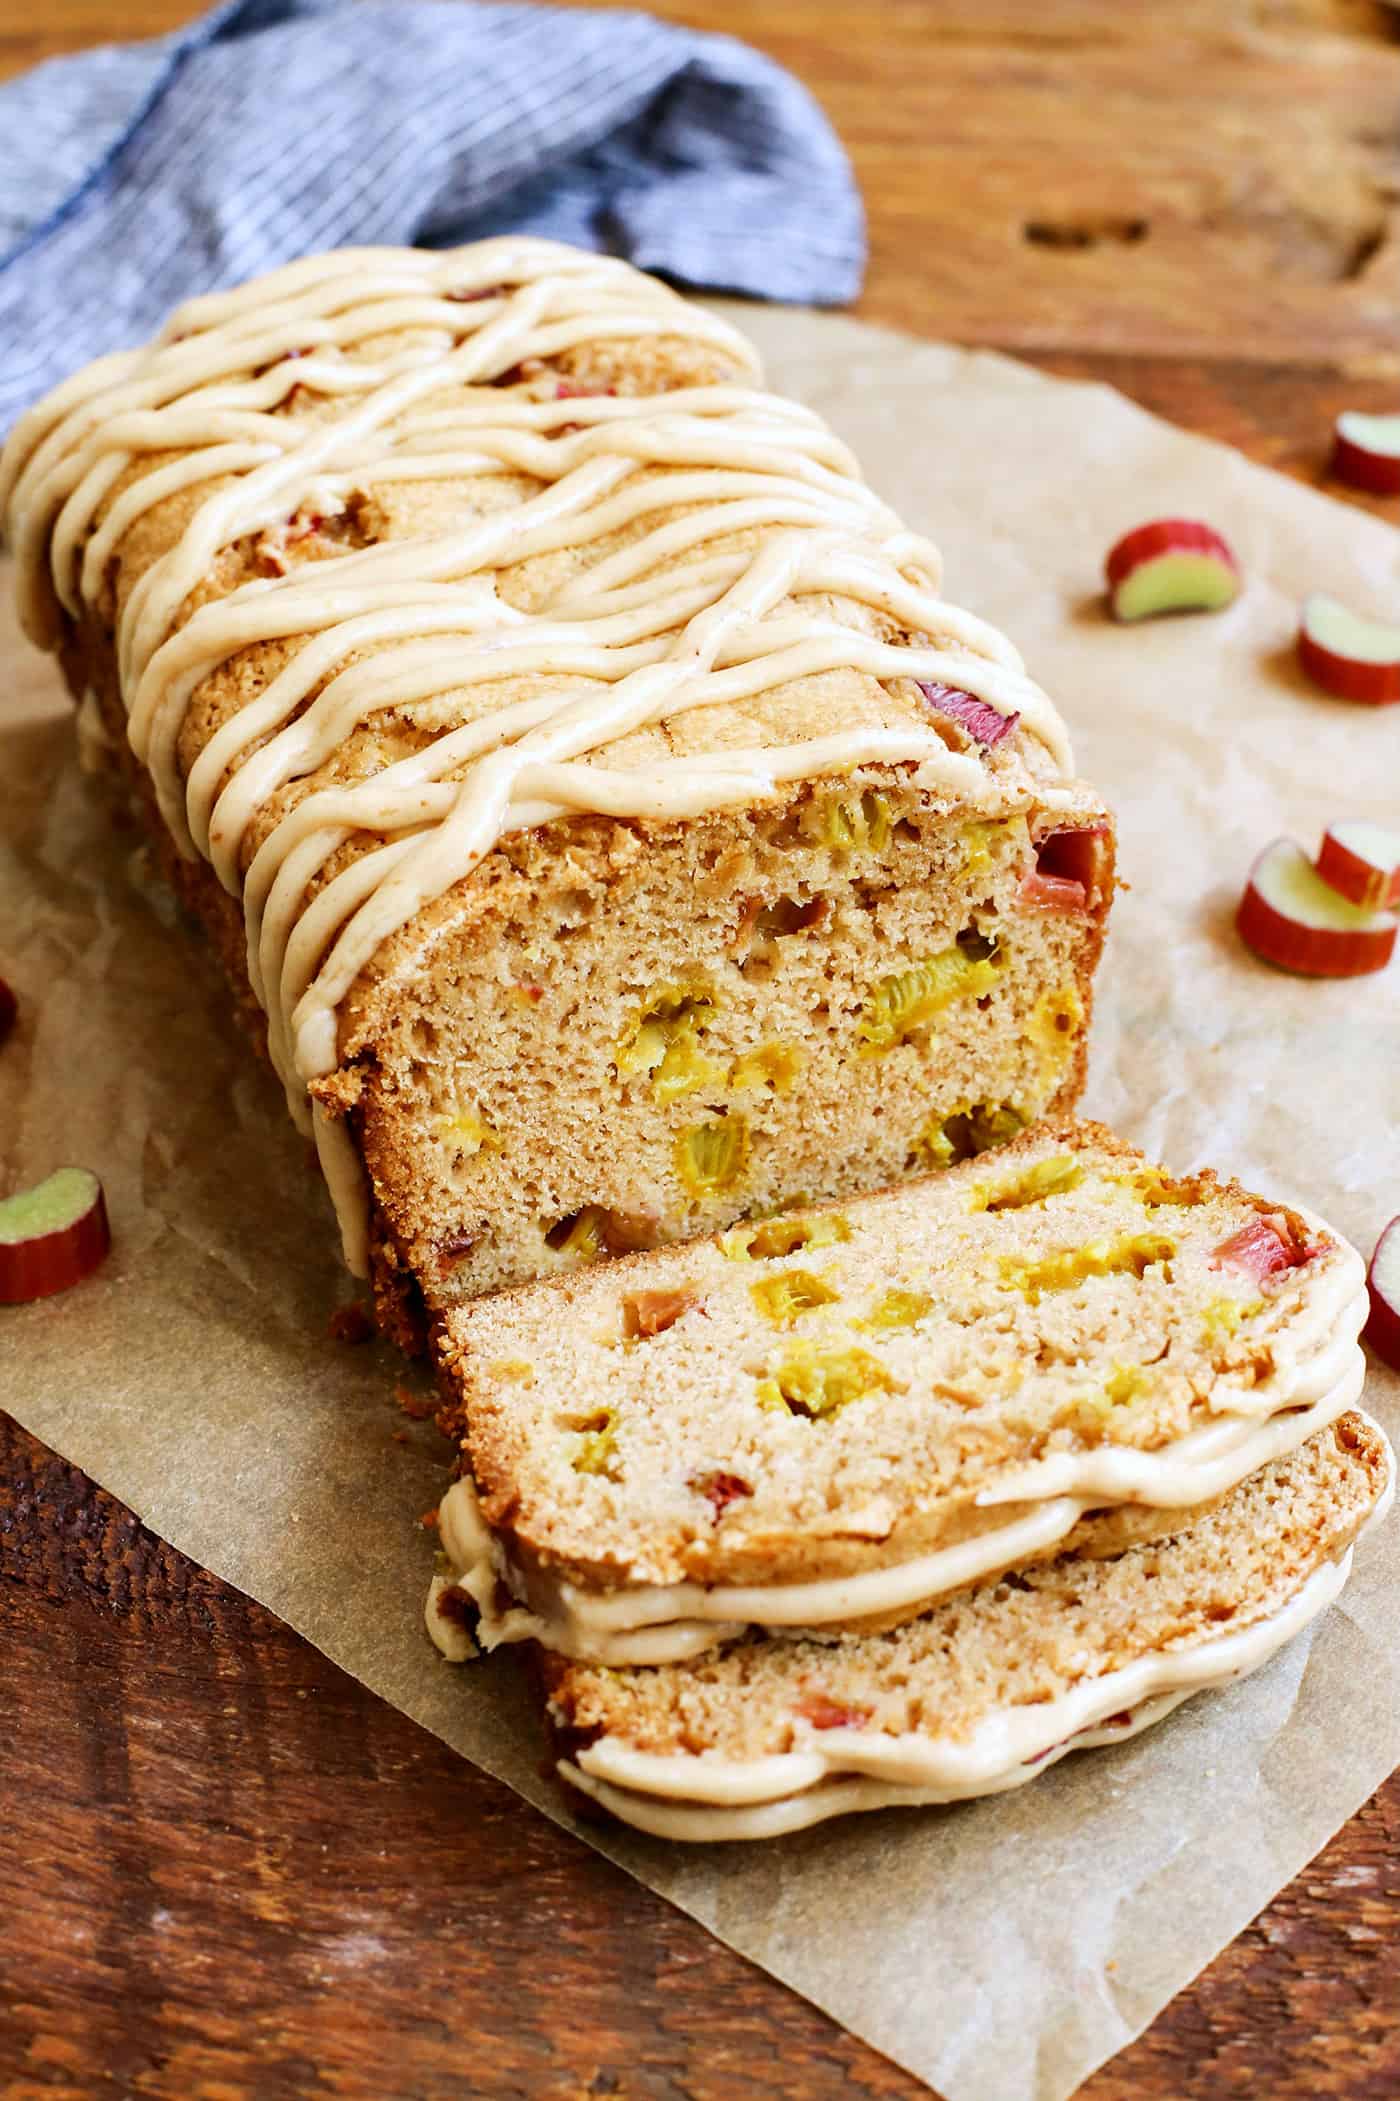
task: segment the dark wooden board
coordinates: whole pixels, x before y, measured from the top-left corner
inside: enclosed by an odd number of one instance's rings
[[[5,1725],[0,1759],[0,1858],[7,1866],[0,1938],[0,2092],[6,2101],[80,2101],[107,2094],[175,2101],[463,2101],[586,2101],[764,2101],[911,2100],[925,2090],[346,1677],[271,1616],[179,1556],[85,1478],[0,1416],[0,1619]],[[1249,2091],[1276,2101],[1393,2101],[1400,2088],[1400,1787],[1394,1781],[1144,2038],[1085,2088],[1086,2101],[1212,2101]]]
[[[919,2095],[923,2089],[346,1678],[277,1621],[152,1538],[117,1502],[0,1418],[0,2101],[307,2101],[508,2101],[810,2101]],[[1392,407],[1400,366],[1389,188],[1400,154],[1400,52],[1387,10],[1360,0],[1189,0],[1159,11],[1104,0],[864,0],[658,0],[656,11],[757,40],[809,80],[852,146],[871,212],[872,270],[861,314],[920,332],[1000,344],[1070,376],[1108,379],[1153,409],[1307,479],[1321,478],[1331,420],[1340,406]],[[1400,2094],[1400,1776],[1151,2029],[1083,2090],[1087,2101],[1396,2101]],[[104,37],[158,33],[189,13],[185,0],[50,0],[46,10],[0,22],[0,73]],[[1140,238],[1097,224],[1110,199],[1112,219],[1149,218]]]

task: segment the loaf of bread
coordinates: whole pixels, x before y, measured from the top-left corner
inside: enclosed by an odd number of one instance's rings
[[[382,1322],[405,1342],[476,1294],[791,1206],[885,1185],[979,1149],[1076,1097],[1114,859],[1108,812],[1072,769],[1062,722],[1001,635],[938,597],[938,558],[867,490],[848,451],[811,412],[763,392],[753,350],[730,326],[617,261],[513,237],[444,253],[370,249],[316,258],[186,305],[152,346],[105,357],[20,420],[0,464],[0,502],[30,636],[62,656],[87,746],[127,767],[182,898],[204,924],[304,1127],[314,1132],[354,1270],[373,1275]]]
[[[428,1624],[451,1651],[473,1623],[482,1646],[529,1639],[572,1657],[619,1665],[673,1660],[759,1628],[837,1632],[894,1624],[972,1581],[1067,1550],[1095,1557],[1166,1530],[1333,1421],[1361,1395],[1367,1297],[1362,1259],[1322,1223],[1204,1173],[1174,1178],[1100,1125],[1046,1122],[994,1153],[877,1195],[737,1226],[709,1241],[653,1252],[502,1294],[448,1314],[441,1359],[453,1392],[443,1420],[461,1442],[464,1472],[439,1509],[444,1566],[433,1588]]]
[[[852,1810],[959,1800],[1023,1785],[1071,1750],[1120,1740],[1149,1726],[1194,1692],[1253,1672],[1340,1594],[1358,1533],[1391,1499],[1395,1464],[1382,1431],[1364,1415],[1350,1412],[1170,1536],[1097,1560],[1074,1555],[963,1591],[894,1631],[833,1643],[755,1638],[691,1660],[649,1669],[610,1669],[541,1655],[559,1775],[581,1797],[642,1830],[687,1841],[769,1837]]]

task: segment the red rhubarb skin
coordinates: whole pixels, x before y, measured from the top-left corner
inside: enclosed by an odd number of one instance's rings
[[[984,749],[990,749],[1014,731],[1020,719],[1019,713],[1003,715],[989,703],[982,701],[965,690],[952,687],[940,682],[918,681],[919,689],[928,705],[937,712],[954,721]]]
[[[1077,910],[1099,902],[1103,892],[1108,852],[1109,827],[1105,823],[1054,830],[1035,842],[1035,871],[1024,880],[1023,895],[1029,903],[1039,902],[1044,909]],[[1047,888],[1035,895],[1040,879],[1055,885],[1071,885],[1080,892],[1079,898],[1071,904],[1069,891]]]
[[[1390,1369],[1400,1371],[1400,1310],[1385,1297],[1378,1279],[1378,1271],[1387,1242],[1400,1233],[1400,1217],[1392,1220],[1382,1233],[1375,1249],[1368,1274],[1368,1289],[1370,1312],[1363,1336],[1374,1352]]]
[[[1394,951],[1397,930],[1394,925],[1347,936],[1307,927],[1278,912],[1251,883],[1245,889],[1235,920],[1241,940],[1260,958],[1276,966],[1304,976],[1339,979],[1368,975],[1385,967]]]
[[[18,1008],[16,997],[12,989],[4,979],[0,977],[0,1045],[4,1044],[13,1030],[17,1018]]]
[[[1211,1261],[1213,1267],[1229,1266],[1241,1269],[1262,1285],[1270,1276],[1299,1267],[1311,1259],[1314,1252],[1291,1241],[1269,1220],[1260,1217],[1222,1243],[1212,1252]]]
[[[1383,454],[1361,445],[1338,431],[1335,436],[1330,470],[1333,477],[1351,486],[1369,493],[1386,496],[1400,494],[1400,455]]]
[[[861,1728],[869,1721],[872,1710],[866,1707],[839,1703],[820,1690],[806,1692],[796,1705],[795,1713],[815,1730]]]
[[[1344,898],[1361,908],[1373,911],[1388,910],[1400,903],[1400,863],[1389,869],[1382,868],[1354,853],[1329,831],[1324,837],[1316,863],[1318,875]]]
[[[1368,663],[1338,655],[1322,646],[1304,628],[1299,631],[1297,650],[1300,666],[1313,682],[1336,697],[1371,705],[1388,705],[1400,699],[1400,659],[1383,663]]]
[[[102,1263],[110,1249],[111,1239],[104,1194],[99,1187],[94,1203],[78,1220],[49,1234],[0,1246],[0,1304],[26,1303],[61,1293],[87,1277]]]
[[[1073,879],[1047,874],[1037,870],[1030,873],[1022,881],[1019,893],[1020,902],[1031,909],[1060,916],[1082,913],[1088,907],[1084,883]]]

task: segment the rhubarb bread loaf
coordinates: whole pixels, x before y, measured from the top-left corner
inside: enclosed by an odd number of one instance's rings
[[[383,1318],[403,1336],[479,1293],[777,1208],[886,1184],[990,1143],[1078,1093],[1094,966],[1113,883],[1109,815],[1073,772],[1063,724],[1001,635],[938,597],[938,556],[870,493],[845,447],[807,410],[763,392],[753,350],[731,327],[621,263],[531,239],[501,239],[447,253],[371,249],[322,256],[177,311],[158,341],[84,370],[22,419],[4,451],[0,498],[30,636],[60,653],[88,736],[128,767],[183,897],[205,924],[325,1166],[352,1268],[373,1271]]]
[[[440,1505],[442,1565],[429,1605],[429,1625],[452,1650],[473,1621],[483,1646],[524,1639],[601,1663],[650,1663],[689,1655],[758,1627],[841,1632],[895,1623],[972,1580],[1065,1550],[1102,1555],[1166,1529],[1335,1419],[1361,1394],[1366,1293],[1361,1258],[1323,1224],[1204,1173],[1175,1178],[1099,1126],[1055,1121],[943,1174],[859,1200],[736,1226],[720,1236],[502,1294],[448,1315],[442,1360],[454,1393],[444,1420],[462,1442],[463,1474]]]
[[[645,1831],[686,1841],[770,1837],[850,1811],[964,1799],[1023,1785],[1068,1751],[1123,1739],[1153,1724],[1191,1694],[1255,1671],[1332,1601],[1347,1581],[1355,1538],[1391,1499],[1394,1463],[1382,1431],[1364,1415],[1349,1413],[1169,1536],[1095,1561],[1074,1555],[963,1591],[898,1629],[836,1644],[754,1638],[719,1653],[656,1668],[617,1670],[541,1657],[560,1778],[578,1795]]]

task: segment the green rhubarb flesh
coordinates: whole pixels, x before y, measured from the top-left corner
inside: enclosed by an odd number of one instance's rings
[[[101,1189],[97,1179],[88,1169],[67,1168],[58,1170],[32,1189],[21,1191],[0,1202],[0,1245],[14,1245],[35,1240],[66,1230],[78,1222],[95,1205]]]
[[[1238,594],[1239,581],[1216,556],[1181,552],[1164,554],[1142,564],[1116,588],[1113,603],[1114,615],[1123,622],[1175,611],[1214,611],[1229,605]]]

